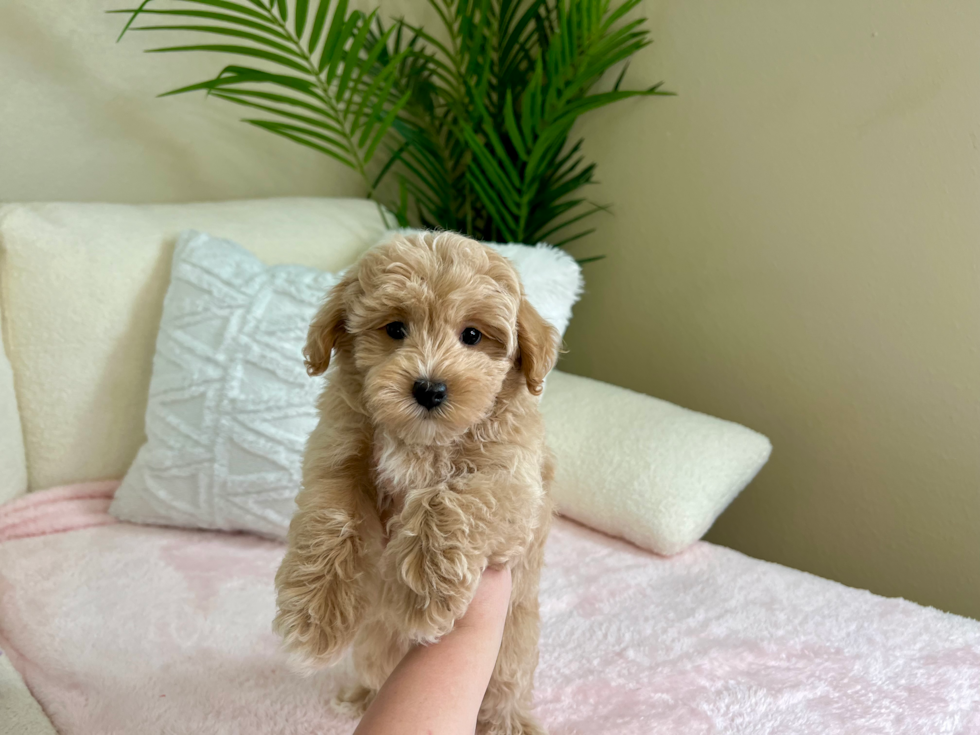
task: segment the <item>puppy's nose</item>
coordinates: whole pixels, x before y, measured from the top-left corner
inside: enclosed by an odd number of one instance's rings
[[[441,404],[445,401],[447,394],[447,389],[445,383],[432,381],[424,379],[420,379],[415,381],[412,392],[418,404],[429,410],[433,409]]]

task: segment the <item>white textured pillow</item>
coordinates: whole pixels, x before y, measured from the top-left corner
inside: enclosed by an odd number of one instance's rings
[[[323,381],[306,376],[302,353],[308,325],[327,291],[340,276],[297,266],[266,266],[237,244],[188,231],[178,241],[154,358],[146,420],[147,440],[115,495],[110,512],[118,518],[136,522],[214,529],[251,531],[284,538],[299,487],[303,447],[317,420],[315,402]],[[499,246],[516,265],[531,303],[563,333],[582,287],[579,267],[567,253],[548,247]]]
[[[316,424],[315,402],[323,380],[308,377],[301,359],[307,328],[326,292],[338,281],[337,275],[298,266],[266,266],[238,244],[190,231],[181,236],[174,254],[171,282],[165,298],[151,380],[145,427],[148,438],[116,493],[109,512],[122,519],[137,522],[228,530],[248,530],[277,537],[285,532],[300,481],[301,456],[307,437]]]
[[[766,437],[740,425],[682,408],[668,402],[594,380],[553,371],[541,403],[549,442],[556,455],[557,469],[554,496],[561,513],[582,523],[664,555],[676,554],[703,536],[723,510],[754,477],[770,457],[771,445]]]

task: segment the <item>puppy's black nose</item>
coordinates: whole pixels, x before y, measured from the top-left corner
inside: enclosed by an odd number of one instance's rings
[[[447,389],[445,383],[420,379],[415,381],[412,392],[418,404],[429,410],[434,409],[445,401],[447,394]]]

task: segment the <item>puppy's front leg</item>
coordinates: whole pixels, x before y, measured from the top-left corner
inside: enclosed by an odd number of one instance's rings
[[[448,485],[441,485],[412,491],[406,496],[404,507],[393,527],[393,534],[382,557],[382,568],[385,575],[384,602],[394,612],[395,622],[410,639],[431,643],[449,632],[457,618],[462,616],[474,594],[487,560],[485,533],[490,513],[486,505],[473,495],[458,492]]]
[[[464,614],[474,594],[482,573],[488,564],[508,565],[525,552],[540,521],[539,511],[544,501],[539,475],[517,476],[508,471],[474,473],[458,480],[408,493],[403,510],[393,527],[393,535],[382,557],[386,602],[393,608],[407,635],[414,640],[433,641],[451,630],[455,621]]]
[[[334,662],[352,642],[365,609],[363,537],[358,532],[364,518],[355,489],[342,479],[320,479],[309,482],[297,498],[298,509],[290,525],[287,552],[276,576],[278,610],[273,626],[298,664],[314,670]]]

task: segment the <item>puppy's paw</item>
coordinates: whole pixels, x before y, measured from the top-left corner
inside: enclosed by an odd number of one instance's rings
[[[331,703],[334,710],[340,714],[352,718],[358,718],[362,717],[376,696],[377,691],[360,684],[343,688],[334,698]]]
[[[332,622],[321,622],[317,613],[308,612],[317,605],[311,602],[309,606],[281,607],[273,622],[273,630],[282,637],[284,650],[288,653],[290,666],[301,673],[311,674],[338,661],[352,640],[354,633],[348,622],[335,615]]]
[[[480,557],[468,544],[466,520],[449,491],[435,491],[416,507],[406,507],[406,521],[388,544],[383,562],[388,578],[385,588],[385,603],[396,612],[404,635],[415,641],[432,642],[449,632],[457,619],[464,614],[479,582],[482,566]]]
[[[277,596],[277,614],[273,623],[273,630],[279,634],[294,666],[303,671],[312,672],[336,662],[352,642],[363,617],[364,599],[356,566],[358,555],[354,540],[349,538],[333,538],[323,542],[326,553],[308,554],[290,548],[276,576]]]
[[[420,574],[410,573],[385,585],[385,603],[388,608],[396,611],[396,620],[401,633],[413,641],[430,643],[437,640],[452,630],[456,620],[464,614],[474,591],[456,575],[445,575],[434,569],[428,569]]]

